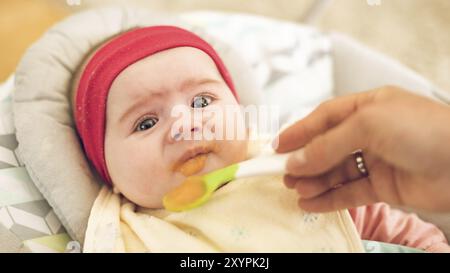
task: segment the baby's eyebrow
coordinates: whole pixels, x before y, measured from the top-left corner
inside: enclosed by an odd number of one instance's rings
[[[129,114],[130,115],[137,109],[148,103],[148,99],[144,98],[143,96],[139,96],[139,99],[138,99],[129,107],[127,109],[121,116],[119,119],[119,123],[121,123],[128,118]],[[150,95],[149,98],[150,98],[154,95]]]
[[[219,80],[214,78],[200,78],[202,79],[194,78],[188,78],[180,85],[180,89],[178,90],[186,90],[196,86],[204,85],[209,84],[220,84],[223,82]]]
[[[213,78],[189,78],[185,80],[184,80],[180,86],[179,90],[181,91],[183,90],[187,90],[196,86],[204,85],[209,84],[222,84],[223,82],[217,79]],[[121,116],[119,119],[119,123],[122,123],[130,114],[134,112],[134,110],[139,108],[148,103],[151,98],[160,94],[159,92],[155,92],[151,94],[146,94],[145,96],[139,95],[138,99],[129,107],[127,109]]]

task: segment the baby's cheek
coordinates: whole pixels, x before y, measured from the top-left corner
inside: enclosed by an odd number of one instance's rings
[[[247,157],[248,145],[248,141],[246,140],[229,140],[224,143],[224,146],[221,152],[222,153],[222,157],[226,160],[227,165],[228,165],[245,160]]]
[[[164,181],[167,181],[168,177],[166,169],[160,153],[145,143],[141,144],[123,141],[112,142],[111,140],[105,147],[108,170],[114,185],[118,188],[120,192],[124,195],[131,201],[137,204],[142,205],[150,206],[158,203],[160,197],[160,193],[163,191]]]
[[[150,161],[133,162],[127,170],[128,173],[127,178],[121,181],[121,192],[131,201],[141,206],[152,208],[159,208],[161,204],[163,195],[167,191],[166,187],[170,184],[166,182],[171,179],[170,178],[164,166],[160,164],[160,161],[154,159]]]
[[[159,187],[169,176],[168,168],[162,158],[160,154],[155,154],[150,151],[152,150],[141,150],[140,152],[136,151],[129,159],[128,164],[127,162],[128,167],[126,170],[135,181],[139,183],[138,187],[142,190],[146,192],[150,189],[154,189]]]

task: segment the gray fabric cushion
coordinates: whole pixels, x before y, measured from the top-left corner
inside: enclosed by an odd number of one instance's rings
[[[22,241],[13,234],[6,228],[0,223],[0,253],[12,253],[19,252],[19,251],[22,247]]]
[[[86,160],[76,133],[69,103],[68,92],[72,76],[85,55],[90,49],[111,36],[138,26],[145,26],[167,24],[180,26],[195,32],[212,44],[221,56],[228,67],[235,82],[237,91],[245,89],[245,94],[241,94],[243,104],[253,99],[256,91],[249,76],[249,70],[239,61],[239,57],[231,48],[217,40],[206,36],[201,29],[195,28],[177,20],[154,15],[148,11],[126,7],[110,7],[83,12],[68,18],[53,27],[39,40],[29,48],[17,68],[16,75],[14,101],[13,107],[17,138],[19,145],[17,152],[27,169],[31,178],[52,207],[71,236],[82,243],[91,207],[99,190],[99,180]]]

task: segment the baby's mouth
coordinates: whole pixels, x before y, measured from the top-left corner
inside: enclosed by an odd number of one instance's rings
[[[175,171],[179,172],[185,176],[190,176],[195,174],[199,172],[204,168],[208,154],[200,154],[175,167]]]
[[[173,168],[174,171],[179,172],[185,176],[190,176],[199,173],[205,166],[207,157],[211,153],[216,151],[216,145],[209,145],[207,146],[198,146],[191,149],[187,150],[175,164]]]

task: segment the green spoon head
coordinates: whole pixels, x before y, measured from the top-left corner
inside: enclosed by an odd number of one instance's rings
[[[181,185],[175,188],[166,194],[163,199],[163,204],[166,209],[172,211],[181,211],[186,210],[197,204],[200,199],[207,193],[207,188],[204,181],[203,177],[199,176],[193,176],[187,178]]]
[[[202,176],[193,176],[189,177],[179,186],[172,190],[164,196],[163,201],[164,208],[170,211],[176,211],[176,212],[189,210],[200,206],[208,201],[214,191],[224,184],[234,179],[238,166],[236,163],[227,167],[223,168]]]

